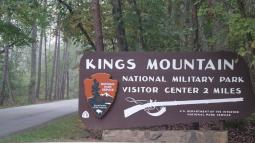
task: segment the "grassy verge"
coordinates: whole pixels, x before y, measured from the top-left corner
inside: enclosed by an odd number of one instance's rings
[[[30,142],[34,142],[61,141],[83,141],[88,140],[87,137],[91,135],[88,131],[84,130],[84,126],[79,119],[78,115],[74,114],[76,115],[70,115],[56,120],[52,122],[46,124],[41,127],[37,128],[21,133],[10,136],[3,139],[0,139],[0,143],[11,143]]]

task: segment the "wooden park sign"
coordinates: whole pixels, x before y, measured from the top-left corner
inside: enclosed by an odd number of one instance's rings
[[[254,107],[255,97],[253,93],[248,68],[244,60],[236,54],[228,52],[204,53],[135,53],[131,52],[127,53],[105,53],[93,53],[85,54],[81,60],[80,65],[80,81],[79,112],[80,116],[87,127],[95,129],[111,129],[118,128],[147,127],[175,123],[185,123],[203,121],[209,121],[235,119],[239,119],[247,116],[254,111]]]

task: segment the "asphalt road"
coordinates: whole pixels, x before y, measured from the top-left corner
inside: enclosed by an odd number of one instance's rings
[[[47,122],[54,119],[76,112],[78,112],[78,99],[74,99],[72,100],[68,100],[53,102],[49,103],[32,105],[16,107],[10,108],[0,109],[0,137],[6,136],[17,132],[37,126]]]

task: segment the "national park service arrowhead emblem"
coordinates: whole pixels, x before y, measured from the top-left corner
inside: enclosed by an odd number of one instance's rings
[[[87,101],[92,110],[95,114],[97,118],[102,118],[107,112],[111,106],[114,101],[117,91],[118,82],[119,81],[110,79],[111,77],[111,75],[106,73],[96,73],[90,76],[92,77],[89,79],[85,79],[83,83],[84,83],[84,90]]]

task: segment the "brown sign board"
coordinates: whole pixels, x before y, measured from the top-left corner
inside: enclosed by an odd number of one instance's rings
[[[80,81],[79,104],[79,113],[82,120],[88,128],[97,129],[110,129],[140,127],[146,127],[176,123],[184,123],[204,121],[211,121],[235,119],[239,119],[249,116],[254,110],[255,97],[253,93],[248,68],[246,62],[241,57],[234,53],[228,52],[200,53],[155,53],[151,52],[147,53],[126,52],[116,53],[106,53],[100,52],[98,53],[88,53],[83,56],[80,63]]]

